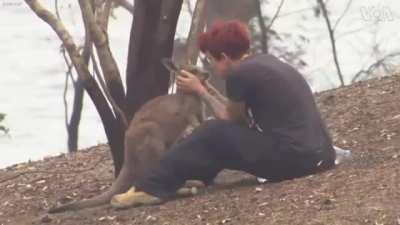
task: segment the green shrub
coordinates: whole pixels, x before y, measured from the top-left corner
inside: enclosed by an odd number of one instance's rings
[[[8,133],[9,129],[2,125],[1,123],[5,118],[6,114],[2,113],[0,113],[0,131],[5,132],[3,133]]]

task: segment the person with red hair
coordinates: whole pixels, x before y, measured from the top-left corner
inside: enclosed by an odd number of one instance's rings
[[[226,88],[229,104],[211,95],[195,75],[183,70],[177,81],[178,89],[185,92],[198,94],[213,110],[217,119],[207,121],[194,130],[192,134],[173,147],[157,165],[148,169],[135,181],[131,190],[126,193],[115,196],[112,201],[113,207],[122,208],[139,205],[159,203],[175,195],[178,189],[188,180],[200,180],[210,185],[218,173],[224,169],[241,170],[273,182],[299,177],[327,170],[333,167],[336,155],[329,135],[315,103],[311,89],[298,70],[269,54],[250,54],[250,36],[247,26],[237,21],[216,22],[209,30],[199,36],[199,48],[207,57],[216,75],[226,81]],[[248,113],[247,126],[240,124],[237,110],[245,108]]]

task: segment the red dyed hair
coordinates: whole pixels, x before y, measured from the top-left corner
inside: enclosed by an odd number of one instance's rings
[[[198,43],[200,50],[204,53],[209,52],[215,59],[220,59],[222,53],[224,53],[228,56],[233,59],[238,59],[248,52],[250,45],[250,36],[249,31],[246,25],[236,19],[231,21],[217,21],[209,28],[207,32],[201,33],[198,38]]]

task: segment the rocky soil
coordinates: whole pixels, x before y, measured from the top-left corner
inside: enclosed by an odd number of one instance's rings
[[[107,189],[112,181],[112,168],[107,145],[102,145],[83,150],[76,154],[47,158],[41,161],[19,164],[0,171],[0,225],[37,225],[50,224],[83,225],[104,224],[111,225],[146,224],[177,225],[252,224],[256,225],[269,224],[351,225],[355,224],[382,225],[400,225],[400,75],[394,75],[389,77],[374,79],[349,86],[317,94],[317,101],[334,139],[336,145],[346,149],[351,149],[353,153],[353,160],[345,163],[330,171],[320,174],[278,183],[259,184],[254,177],[241,173],[229,171],[223,173],[218,177],[216,186],[207,189],[195,197],[176,200],[163,205],[116,211],[107,206],[74,212],[52,215],[47,215],[46,210],[57,202],[61,203],[93,196]]]

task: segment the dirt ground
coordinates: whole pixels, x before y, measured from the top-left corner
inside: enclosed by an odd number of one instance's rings
[[[112,168],[107,146],[102,145],[81,151],[74,155],[63,155],[34,162],[16,165],[0,171],[0,225],[52,224],[81,225],[105,224],[109,225],[148,224],[175,225],[254,224],[276,224],[345,225],[349,224],[400,225],[400,92],[400,74],[389,77],[375,79],[326,92],[317,95],[318,104],[332,134],[335,144],[343,148],[352,150],[354,159],[328,172],[303,178],[277,183],[258,184],[254,177],[236,172],[224,172],[217,178],[217,185],[194,197],[172,201],[163,205],[116,211],[107,206],[75,212],[52,215],[47,215],[46,210],[57,202],[62,202],[91,197],[105,190],[112,181]]]

